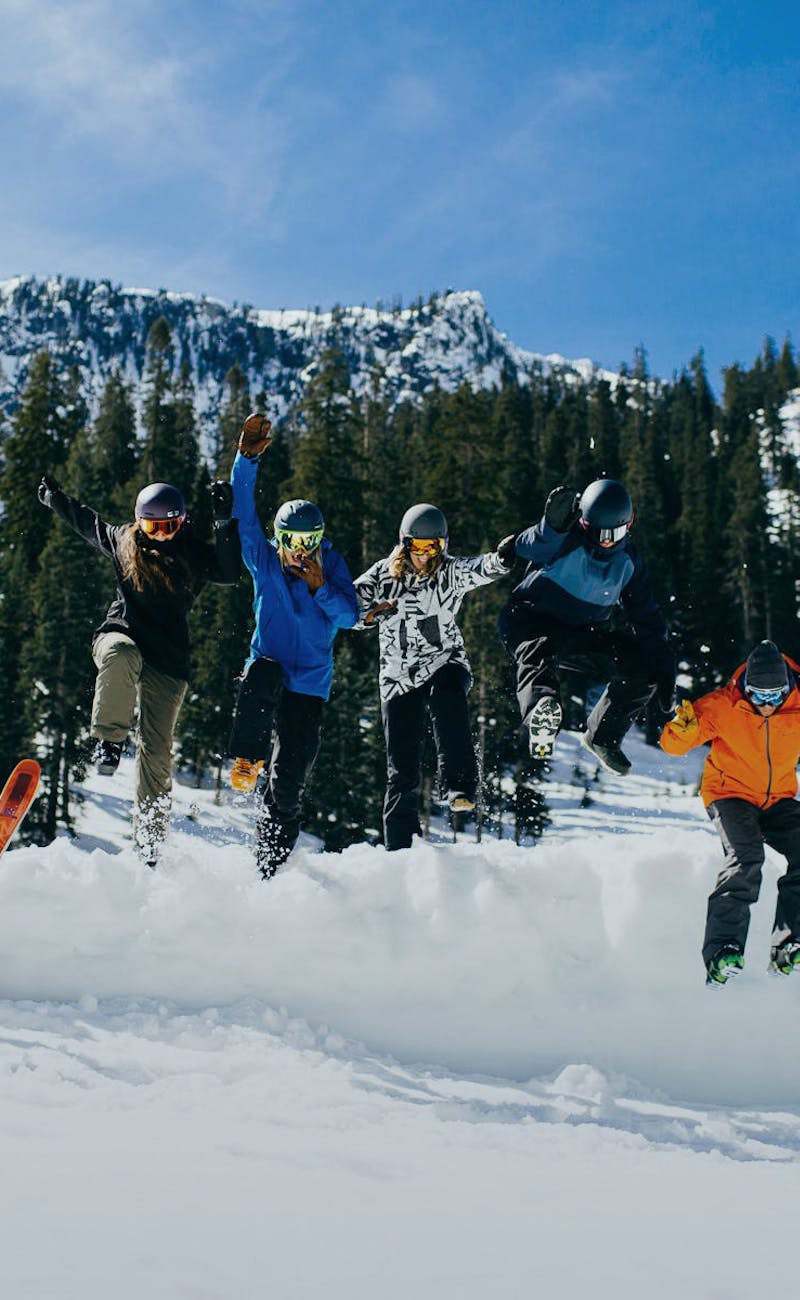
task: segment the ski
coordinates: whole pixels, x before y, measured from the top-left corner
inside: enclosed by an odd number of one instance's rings
[[[26,759],[18,763],[7,780],[0,794],[0,856],[4,851],[26,814],[37,792],[41,773],[40,765],[34,760]]]

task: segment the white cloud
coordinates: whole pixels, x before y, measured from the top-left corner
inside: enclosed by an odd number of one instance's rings
[[[112,170],[142,172],[149,176],[190,174],[210,181],[223,201],[234,205],[242,199],[246,183],[251,189],[251,206],[263,212],[274,190],[266,180],[253,187],[253,175],[275,176],[288,128],[278,113],[264,106],[265,76],[242,79],[232,92],[222,91],[218,61],[225,52],[213,44],[213,33],[202,42],[189,30],[175,29],[172,10],[146,0],[117,5],[101,0],[0,0],[5,57],[0,65],[0,100],[7,113],[21,110],[32,137],[47,138],[51,149],[93,151],[95,159],[104,156]],[[279,59],[271,75],[281,76]],[[262,6],[262,22],[270,7]]]

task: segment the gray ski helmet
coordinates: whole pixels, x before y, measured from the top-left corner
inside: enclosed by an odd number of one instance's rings
[[[401,543],[414,539],[428,539],[443,538],[446,546],[448,538],[448,527],[446,519],[442,511],[436,506],[426,503],[419,503],[409,508],[405,513],[400,523],[399,538]]]
[[[276,513],[274,521],[274,534],[277,539],[280,532],[308,533],[324,531],[324,520],[320,508],[313,502],[303,499],[293,499],[283,503]]]
[[[137,520],[155,520],[160,521],[177,519],[182,521],[186,516],[186,508],[182,493],[173,485],[159,482],[147,485],[139,493],[136,499],[134,513]]]
[[[583,528],[591,533],[596,540],[616,543],[624,539],[633,521],[633,509],[629,493],[621,482],[608,478],[595,480],[587,486],[580,498],[580,521]]]

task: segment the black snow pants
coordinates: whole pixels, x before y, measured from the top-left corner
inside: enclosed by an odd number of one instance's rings
[[[478,769],[471,733],[467,705],[467,692],[471,680],[463,665],[449,664],[441,668],[427,681],[418,687],[381,702],[387,753],[387,786],[383,812],[384,840],[388,851],[409,847],[415,834],[420,836],[419,803],[421,790],[423,750],[428,716],[432,721],[439,766],[439,783],[443,790],[461,791],[474,800],[478,782]]]
[[[736,944],[744,951],[750,920],[750,907],[759,897],[766,844],[787,859],[787,872],[778,880],[778,895],[774,925],[775,934],[800,941],[800,802],[790,798],[781,799],[766,810],[741,799],[719,799],[709,805],[707,811],[722,841],[725,855],[725,865],[709,898],[702,959],[707,963],[726,943]]]
[[[537,612],[535,608],[522,602],[511,601],[501,612],[499,625],[502,639],[516,665],[518,702],[523,723],[527,723],[533,706],[544,696],[560,698],[560,670],[572,670],[595,680],[609,683],[587,720],[586,732],[590,740],[603,744],[620,743],[638,714],[644,709],[656,690],[655,672],[648,664],[640,643],[631,632],[615,630],[604,625],[572,626]]]
[[[299,836],[302,798],[319,750],[324,699],[290,691],[284,686],[281,665],[273,660],[261,658],[249,664],[240,684],[228,748],[230,755],[254,761],[264,759],[268,765],[268,778],[264,792],[264,802],[257,829],[257,856],[263,872],[270,874],[287,859]],[[271,745],[273,725],[275,729],[275,742]]]

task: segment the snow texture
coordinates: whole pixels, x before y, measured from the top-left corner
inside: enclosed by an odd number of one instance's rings
[[[130,759],[114,779],[90,778],[76,841],[7,851],[0,868],[2,1200],[4,1294],[12,1298],[230,1300],[268,1295],[366,1298],[525,1296],[744,1299],[770,1290],[784,1278],[785,1244],[792,1240],[800,1147],[798,1011],[800,980],[766,974],[778,861],[769,854],[762,899],[754,911],[745,972],[734,987],[707,992],[699,952],[705,907],[722,855],[694,791],[702,754],[674,761],[631,739],[634,774],[624,781],[599,773],[574,736],[561,736],[547,789],[553,824],[534,847],[437,831],[434,840],[393,855],[364,845],[330,856],[306,841],[273,882],[257,879],[247,843],[254,812],[250,799],[177,785],[171,839],[157,872],[140,866],[129,842]]]

